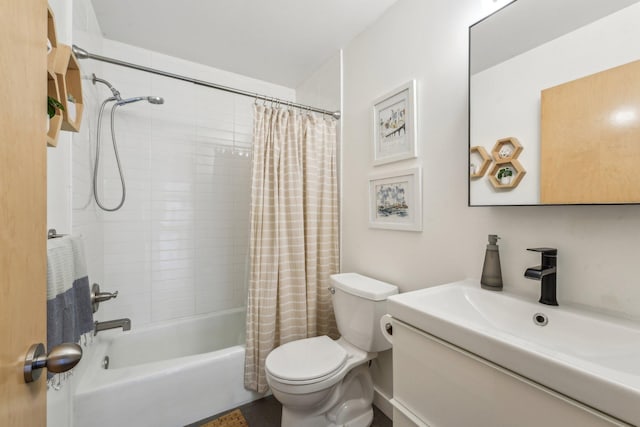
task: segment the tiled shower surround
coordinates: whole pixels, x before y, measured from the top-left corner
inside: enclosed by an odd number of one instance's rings
[[[112,93],[104,86],[84,82],[96,94],[86,112],[95,115],[85,122],[90,129],[77,137],[90,147],[90,153],[74,139],[74,218],[87,223],[87,217],[97,218],[92,226],[84,226],[85,231],[100,229],[102,233],[103,270],[102,289],[120,292],[117,299],[101,305],[98,320],[130,317],[134,327],[170,319],[239,307],[245,304],[247,283],[253,99],[109,64],[93,65],[98,76],[108,81],[121,92],[123,98],[152,95],[164,97],[165,101],[161,106],[140,102],[118,107],[115,124],[117,142],[126,182],[127,197],[123,208],[116,212],[86,212],[95,209],[93,202],[85,207],[91,181],[88,157],[94,158],[98,104]],[[277,86],[108,40],[103,40],[103,55],[183,75],[289,99],[294,99],[294,90]],[[113,207],[119,203],[121,191],[109,130],[108,108],[103,121],[99,191],[104,206]],[[74,220],[74,227],[83,233],[83,227]],[[90,72],[90,67],[83,67],[83,74]]]

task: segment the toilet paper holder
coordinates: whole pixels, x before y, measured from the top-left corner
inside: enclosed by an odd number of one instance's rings
[[[380,326],[382,333],[383,337],[391,344],[393,344],[393,317],[388,314],[384,314],[380,319]]]

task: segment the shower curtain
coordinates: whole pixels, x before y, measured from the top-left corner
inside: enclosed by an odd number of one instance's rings
[[[321,335],[337,336],[329,290],[329,275],[338,272],[338,215],[336,141],[336,120],[298,111],[254,105],[254,126],[250,258],[250,275],[247,312],[245,375],[245,387],[262,393],[268,389],[264,367],[266,357],[273,348],[290,341]]]

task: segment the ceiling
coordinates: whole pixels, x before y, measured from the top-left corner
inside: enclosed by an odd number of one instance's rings
[[[106,38],[266,81],[294,88],[353,38],[376,20],[395,0],[165,0],[92,0],[99,23]]]

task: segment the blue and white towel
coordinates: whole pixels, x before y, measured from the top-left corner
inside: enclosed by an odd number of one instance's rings
[[[83,243],[80,237],[72,236],[67,236],[47,240],[47,340],[48,352],[56,345],[66,342],[77,343],[82,335],[93,330],[93,317],[88,276]]]

